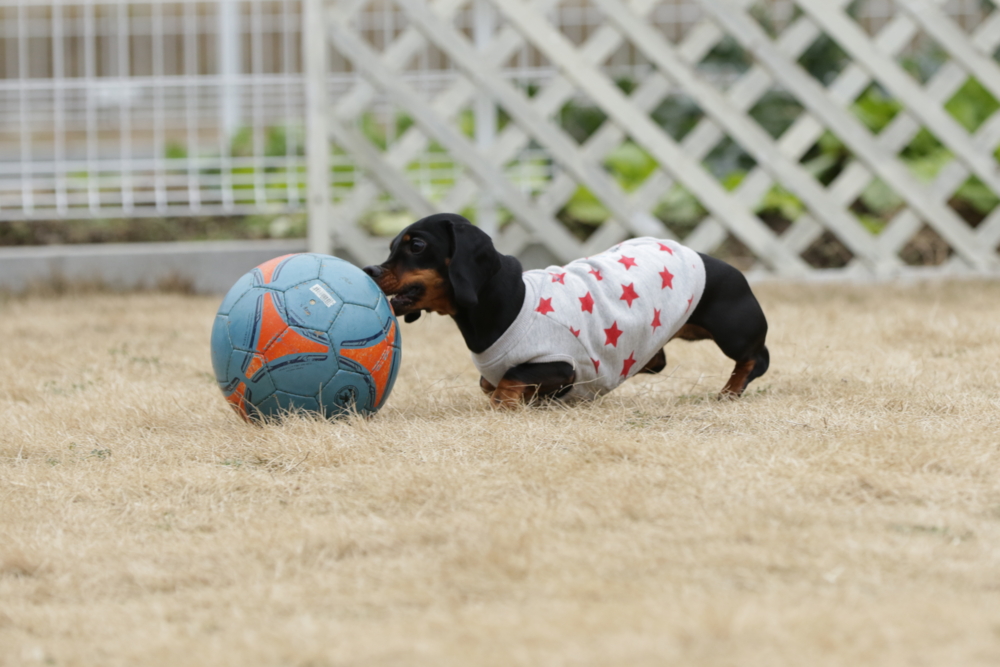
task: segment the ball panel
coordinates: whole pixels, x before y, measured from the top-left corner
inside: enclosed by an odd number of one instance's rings
[[[259,419],[271,417],[278,417],[281,413],[281,407],[276,398],[273,394],[260,402],[256,406],[252,406],[254,411],[253,415]]]
[[[228,372],[229,360],[233,347],[229,336],[228,319],[225,315],[216,315],[211,334],[210,351],[213,370],[217,381],[224,383],[229,379]]]
[[[250,406],[245,397],[246,388],[245,384],[238,379],[234,379],[227,383],[219,383],[226,401],[230,406],[239,416],[245,420],[249,420],[248,409]]]
[[[389,369],[383,381],[383,384],[380,389],[381,393],[380,399],[374,408],[379,409],[384,405],[394,386],[397,376],[402,357],[401,350],[398,346],[398,334],[397,339],[393,344]],[[395,325],[398,330],[398,324]]]
[[[322,332],[328,331],[343,307],[343,299],[332,294],[329,287],[318,280],[310,280],[287,289],[284,293],[285,313],[289,324]]]
[[[287,326],[283,294],[266,289],[258,288],[247,293],[235,304],[229,316],[229,333],[234,348],[257,352],[262,352],[282,335]]]
[[[240,278],[226,294],[218,311],[218,315],[228,315],[235,304],[245,293],[253,287],[254,283],[254,278],[252,273],[247,273]]]
[[[375,402],[373,406],[377,408],[381,403],[385,394],[390,377],[394,371],[394,362],[397,356],[394,344],[396,336],[397,326],[395,322],[390,320],[385,322],[383,326],[387,328],[383,337],[373,342],[366,341],[345,341],[340,348],[341,359],[350,359],[357,363],[367,370],[376,388]],[[355,347],[354,342],[360,343]]]
[[[276,387],[264,356],[239,350],[234,350],[229,360],[229,375],[230,381],[237,380],[243,383],[246,387],[246,399],[252,403],[258,403],[275,391]]]
[[[259,330],[263,312],[263,300],[268,291],[254,288],[244,293],[231,308],[227,320],[227,324],[230,340],[234,348],[250,351],[254,350]]]
[[[277,404],[277,410],[266,412],[270,416],[276,416],[281,413],[286,412],[304,411],[320,412],[320,406],[318,400],[313,397],[306,397],[289,394],[284,392],[278,391],[273,394],[270,398]],[[263,411],[264,405],[259,407]]]
[[[375,396],[375,388],[370,379],[363,368],[357,368],[355,372],[344,370],[338,373],[328,384],[324,386],[320,395],[326,413],[332,416],[356,411],[362,414],[369,414],[374,412]]]
[[[374,309],[377,316],[383,321],[394,320],[395,317],[390,304],[384,294],[380,294],[379,299]],[[399,340],[399,336],[397,334],[397,341]]]
[[[316,255],[303,253],[288,255],[271,260],[261,265],[253,270],[255,285],[267,287],[276,290],[283,290],[300,283],[317,278],[319,274],[320,258]]]
[[[349,303],[345,303],[337,319],[328,330],[328,336],[338,350],[343,347],[365,347],[372,344],[385,335],[387,328],[386,321],[378,316],[375,311],[370,308]]]
[[[320,270],[319,277],[325,283],[345,302],[371,308],[375,307],[382,292],[368,275],[350,263],[336,258],[330,257],[323,260]]]
[[[338,360],[325,334],[316,335],[314,331],[290,327],[263,353],[268,362],[268,368],[277,388],[284,392],[305,396],[316,396],[321,388],[339,369]]]

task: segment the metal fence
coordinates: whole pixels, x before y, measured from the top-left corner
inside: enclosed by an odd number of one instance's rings
[[[300,2],[9,2],[0,2],[0,166],[0,219],[179,215],[247,212],[301,206],[303,160],[301,156],[302,81]]]
[[[613,4],[600,0],[334,0],[318,24],[330,40],[321,53],[321,105],[330,111],[320,181],[328,183],[337,242],[365,260],[376,252],[360,225],[372,228],[372,211],[404,217],[442,208],[468,211],[511,252],[539,246],[557,258],[585,252],[625,234],[650,232],[680,237],[709,252],[730,241],[742,246],[768,271],[795,273],[810,269],[803,257],[823,237],[839,243],[849,265],[867,271],[892,270],[913,235],[928,230],[947,241],[947,266],[994,266],[997,226],[990,215],[973,229],[942,204],[972,175],[994,196],[992,118],[963,135],[940,112],[970,75],[992,91],[997,9],[987,0],[652,0]],[[302,0],[0,1],[0,220],[245,214],[306,210],[307,175],[306,106]],[[649,119],[661,98],[685,98],[703,114],[692,130],[676,142],[677,155],[627,125],[629,120]],[[906,106],[885,132],[857,136],[839,112],[873,84]],[[895,160],[920,130],[929,130],[955,158],[924,185],[903,174]],[[792,65],[822,38],[832,38],[854,63],[804,93]],[[801,162],[828,130],[848,144],[845,172],[817,191],[803,179]],[[689,172],[727,141],[753,163],[739,185],[692,184]],[[775,90],[794,97],[800,112],[778,136],[767,137],[740,125],[756,102]],[[608,153],[630,144],[653,158],[656,168],[634,193],[603,177]],[[608,121],[578,146],[560,144],[562,127],[549,121],[574,101],[597,109]],[[567,232],[564,206],[583,188],[608,215],[586,238]],[[889,225],[875,230],[855,208],[859,193],[876,184],[901,199]],[[680,230],[658,216],[657,205],[680,188],[705,209],[691,230]],[[781,230],[760,219],[758,201],[776,189],[789,188],[800,208]],[[631,84],[626,107],[609,108],[579,72]],[[893,66],[904,54],[938,53],[916,90]],[[745,69],[717,66],[711,55],[735,47],[753,59]],[[634,17],[655,32],[641,36],[623,22]],[[572,53],[554,53],[547,37],[566,41]],[[539,26],[518,23],[522,4]],[[684,170],[665,159],[683,156]],[[743,28],[761,31],[749,43]],[[663,60],[673,49],[681,65]],[[681,80],[692,73],[694,89]]]

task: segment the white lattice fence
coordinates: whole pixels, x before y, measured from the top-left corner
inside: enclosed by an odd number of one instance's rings
[[[352,155],[364,172],[352,192],[321,218],[335,222],[330,231],[335,242],[363,260],[377,259],[381,251],[356,226],[376,202],[389,200],[413,217],[444,210],[468,212],[493,233],[503,251],[516,254],[540,247],[559,262],[590,254],[633,234],[676,238],[705,253],[736,245],[752,254],[760,270],[790,277],[812,272],[809,250],[822,241],[841,247],[849,271],[885,276],[906,268],[901,253],[917,235],[931,236],[948,251],[936,270],[994,272],[1000,264],[1000,206],[972,221],[950,205],[954,193],[972,180],[993,198],[1000,197],[1000,174],[994,152],[1000,142],[1000,112],[969,130],[945,106],[971,78],[992,97],[1000,100],[1000,69],[994,55],[1000,45],[1000,12],[984,6],[984,19],[967,30],[948,16],[942,0],[899,0],[887,21],[868,33],[847,0],[794,0],[798,9],[776,28],[752,0],[700,0],[702,18],[678,42],[670,41],[650,19],[658,0],[591,0],[572,4],[601,13],[604,21],[582,38],[571,38],[553,17],[559,0],[394,0],[401,17],[394,39],[375,45],[357,29],[358,16],[372,4],[363,0],[313,1],[329,46],[361,75],[347,93],[330,100],[324,96],[321,52],[309,77],[317,102],[312,127]],[[403,75],[414,58],[432,47],[460,74],[439,90],[418,89]],[[604,167],[607,156],[627,143],[653,159],[657,167],[636,187],[626,187]],[[582,185],[608,213],[608,219],[588,236],[566,226],[563,210]],[[457,164],[459,175],[431,195],[410,176],[414,162],[435,149]],[[372,143],[358,124],[373,107],[396,109],[414,122],[384,147]],[[904,107],[877,133],[860,120],[852,105],[874,85]],[[776,89],[795,99],[798,115],[775,137],[749,112]],[[700,120],[677,138],[653,118],[652,113],[668,96],[684,96],[700,109]],[[655,213],[665,196],[681,188],[698,201],[706,213],[694,228],[681,230]],[[851,58],[844,68],[821,81],[800,63],[809,49],[830,38]],[[581,142],[571,137],[556,117],[569,102],[582,103],[598,108],[607,120]],[[723,144],[735,144],[752,165],[735,186],[712,173],[705,160]],[[900,156],[925,129],[949,157],[932,172],[916,170]],[[923,79],[905,70],[900,58],[919,39],[932,42],[947,58]],[[539,86],[522,86],[509,75],[510,59],[530,45],[535,63],[553,68],[554,74]],[[886,224],[872,225],[858,199],[875,185],[889,191],[899,202]],[[820,142],[831,135],[843,145],[843,159],[834,173],[821,178],[806,163]],[[714,50],[735,45],[753,60],[736,78],[719,77],[707,61]],[[760,216],[760,202],[780,186],[802,207],[781,225]],[[627,93],[606,64],[628,48],[648,67]],[[525,180],[522,170],[527,153],[544,155],[544,177]],[[324,154],[312,140],[313,170],[326,170]],[[473,27],[456,20],[469,4],[477,11]],[[313,202],[316,220],[326,203],[320,197]]]

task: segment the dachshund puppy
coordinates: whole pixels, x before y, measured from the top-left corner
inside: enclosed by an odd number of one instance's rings
[[[719,398],[738,398],[749,383],[766,372],[769,362],[766,319],[744,276],[732,266],[671,241],[643,238],[626,241],[597,256],[574,261],[565,266],[525,272],[516,258],[497,253],[489,236],[457,214],[435,214],[411,224],[392,241],[389,258],[381,265],[363,268],[388,296],[395,313],[411,323],[425,310],[453,317],[482,376],[480,385],[497,407],[511,407],[540,398],[588,399],[606,393],[639,372],[658,373],[667,366],[663,345],[672,339],[713,340],[736,365]]]

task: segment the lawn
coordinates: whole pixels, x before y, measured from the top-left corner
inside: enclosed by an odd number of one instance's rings
[[[358,665],[997,665],[1000,656],[1000,283],[954,283],[871,286],[765,284],[757,288],[771,325],[771,370],[737,402],[714,401],[732,366],[711,343],[671,343],[665,373],[636,379],[594,404],[496,413],[489,409],[460,338],[449,319],[433,316],[402,327],[404,355],[400,378],[386,408],[373,419],[329,423],[301,418],[262,427],[244,424],[229,410],[212,378],[207,341],[218,299],[165,294],[36,296],[0,299],[0,664],[309,666]]]

